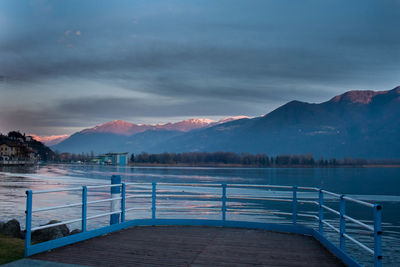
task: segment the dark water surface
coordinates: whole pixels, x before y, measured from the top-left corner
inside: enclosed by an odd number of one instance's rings
[[[127,167],[95,166],[76,165],[43,165],[29,168],[19,167],[6,167],[0,168],[0,221],[5,221],[14,217],[24,224],[25,194],[26,189],[39,190],[61,188],[87,185],[106,184],[110,183],[110,175],[119,174],[125,182],[147,182],[194,183],[272,184],[318,187],[334,192],[345,194],[360,199],[383,204],[384,258],[385,266],[400,266],[400,168],[209,168]],[[64,192],[51,194],[34,198],[34,208],[80,202],[80,195],[72,192]],[[34,213],[33,223],[37,225],[56,218],[61,220],[70,219],[71,214],[79,216],[80,212],[79,208],[68,212],[67,209],[44,213]],[[346,213],[371,225],[372,211],[364,209],[350,203],[346,208]],[[371,263],[369,255],[357,249],[348,240],[347,247],[363,264],[370,265]],[[354,234],[357,239],[364,242],[373,248],[372,238],[363,231],[360,231],[348,224],[350,233]],[[274,209],[285,210],[284,206],[275,205],[273,209],[269,206],[262,204],[254,204],[232,203],[250,210]],[[258,216],[256,220],[284,220],[288,218],[274,217],[262,215],[237,214],[233,212],[228,219],[239,219],[245,216]],[[192,213],[193,217],[200,218],[219,218],[219,212],[209,212]],[[97,200],[103,198],[109,193],[105,190],[98,190],[88,197]],[[196,203],[196,208],[219,208],[218,203]],[[126,217],[133,218],[148,217],[148,211],[137,211]],[[93,228],[107,223],[107,219],[94,220],[88,226]],[[300,206],[306,213],[316,214],[318,209]],[[99,205],[94,207],[94,211],[106,211],[110,207],[106,205]],[[132,204],[148,208],[151,204],[143,200]],[[327,216],[326,219],[332,220],[332,224],[337,225],[337,218]],[[316,226],[315,222],[305,219],[302,223]],[[334,241],[337,241],[337,234],[327,231]],[[337,208],[338,203],[332,200],[330,206]],[[317,196],[312,194],[303,196],[311,199]],[[79,228],[79,223],[69,228]]]

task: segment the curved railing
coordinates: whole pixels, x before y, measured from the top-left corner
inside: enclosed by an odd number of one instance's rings
[[[235,227],[255,228],[304,234],[313,236],[346,264],[350,266],[360,266],[357,260],[351,257],[346,252],[346,240],[350,241],[373,257],[374,266],[382,266],[381,227],[381,206],[324,190],[319,188],[275,185],[182,183],[117,183],[108,185],[101,185],[37,191],[26,191],[27,196],[25,250],[25,256],[28,256],[104,234],[120,230],[135,225],[201,225]],[[31,235],[33,231],[77,222],[81,223],[81,233],[64,237],[58,239],[31,245]],[[68,191],[81,191],[81,201],[76,203],[32,209],[32,200],[35,195]],[[37,213],[51,210],[66,209],[74,207],[81,207],[81,217],[57,223],[32,227],[32,216]],[[186,207],[177,205],[170,207],[171,203],[175,203],[180,200],[191,201],[207,201],[215,204],[211,207],[202,208],[202,211],[212,212],[219,215],[219,219],[199,219],[189,215],[197,206]],[[373,226],[346,214],[346,202],[351,202],[355,205],[364,206],[373,210]],[[244,220],[232,220],[227,217],[240,212],[250,214],[254,212],[286,217],[286,220],[275,223],[253,220],[250,215]],[[365,230],[373,235],[373,249],[346,232],[346,222]],[[259,208],[257,210],[245,208],[239,203],[262,203],[272,202],[285,203],[291,207],[285,209],[276,204],[275,210]],[[88,191],[101,188],[111,188],[111,197],[88,201]],[[105,216],[110,216],[110,225],[92,230],[87,230],[87,221]],[[98,214],[87,216],[90,205],[110,201],[111,211]],[[147,219],[126,219],[127,213],[140,210],[149,210],[149,215]],[[151,206],[147,208],[142,206],[130,206],[129,199],[148,199]],[[339,247],[335,244],[325,232],[326,227],[338,233]],[[338,227],[331,221],[323,218],[327,212],[338,217]],[[336,198],[340,204],[338,210],[328,206],[325,202]],[[315,222],[317,227],[299,222],[297,218],[307,218]],[[317,198],[303,197],[310,193],[316,194]],[[307,210],[303,209],[303,205],[311,205]],[[176,214],[171,219],[164,215]],[[165,216],[157,216],[160,212]]]

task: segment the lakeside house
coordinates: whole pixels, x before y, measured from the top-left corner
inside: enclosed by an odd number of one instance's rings
[[[31,164],[35,163],[38,159],[37,153],[30,147],[28,145],[26,141],[25,136],[23,138],[14,136],[7,137],[3,136],[0,139],[0,165],[14,165],[27,164]],[[27,140],[31,140],[30,136]]]

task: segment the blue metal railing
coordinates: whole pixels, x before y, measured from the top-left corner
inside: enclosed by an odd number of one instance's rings
[[[382,238],[381,217],[382,207],[377,204],[373,204],[317,188],[292,186],[232,184],[156,183],[125,183],[36,191],[27,190],[26,216],[25,257],[48,250],[77,242],[100,235],[120,230],[135,225],[201,225],[254,228],[296,233],[310,235],[314,237],[345,263],[350,266],[361,266],[358,262],[346,253],[346,240],[350,241],[373,256],[374,266],[382,266]],[[213,220],[181,218],[163,219],[157,217],[157,202],[170,202],[178,199],[201,201],[220,201],[220,219]],[[291,210],[271,210],[263,209],[262,212],[267,214],[292,217],[290,224],[260,222],[251,220],[243,221],[228,220],[227,215],[234,212],[251,212],[253,211],[230,206],[234,201],[261,202],[279,202],[291,204]],[[32,207],[33,195],[66,191],[81,191],[82,201],[78,203],[34,209]],[[31,235],[33,231],[81,221],[81,233],[36,244],[31,244]],[[32,213],[75,207],[81,206],[81,217],[57,223],[32,227]],[[126,207],[128,199],[142,199],[144,198],[151,199],[151,218],[126,220],[126,212],[142,210],[142,207]],[[373,226],[369,225],[346,214],[346,201],[373,209]],[[354,225],[373,233],[374,245],[373,249],[346,233],[346,222],[350,222]],[[88,201],[88,191],[99,188],[116,188],[120,188],[120,192],[116,198],[114,193],[110,198]],[[121,218],[107,226],[88,231],[86,221],[105,216],[112,216],[116,214]],[[112,211],[88,216],[88,204],[111,202]],[[325,226],[339,234],[339,246],[335,245],[325,233]],[[318,226],[316,229],[298,222],[298,217],[309,218],[316,221]],[[299,212],[299,204],[312,204],[316,209],[315,214],[304,212]],[[335,227],[331,222],[324,218],[325,211],[339,217],[339,227]],[[326,205],[325,200],[339,199],[339,211]],[[315,200],[302,198],[302,193],[313,192],[317,194]],[[192,188],[189,190],[172,191],[168,188]],[[193,208],[178,208],[171,209],[175,212],[179,210],[188,211]],[[160,207],[160,211],[168,213],[168,209]],[[254,189],[263,191],[253,192]],[[277,191],[280,195],[274,196]],[[268,192],[266,197],[263,192]]]

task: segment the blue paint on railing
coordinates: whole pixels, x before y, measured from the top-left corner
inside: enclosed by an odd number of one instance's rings
[[[292,218],[293,224],[296,224],[297,222],[297,186],[293,186],[292,190],[293,192],[292,210],[292,212],[293,220]]]
[[[26,216],[26,222],[25,241],[24,253],[25,257],[26,257],[30,255],[29,252],[31,244],[31,234],[32,214],[32,192],[31,190],[27,190],[26,193],[27,197],[26,206],[26,212],[25,210]]]
[[[126,195],[126,186],[124,182],[122,185],[121,199],[122,197],[121,202],[121,222],[125,222],[125,208],[126,210],[125,206],[126,198],[125,199]]]
[[[375,204],[373,213],[374,219],[374,265],[377,266],[382,266],[382,230],[381,226],[382,210],[382,206],[377,204]]]
[[[323,222],[324,218],[324,211],[323,207],[324,203],[324,196],[321,188],[320,190],[319,188],[318,193],[319,200],[318,205],[319,203],[318,210],[319,215],[318,218],[319,232],[323,237],[324,233],[324,226]]]
[[[227,184],[223,183],[225,184],[222,184],[222,221],[225,222],[226,220],[226,201],[227,197],[226,196],[226,192]]]
[[[86,229],[87,227],[87,188],[88,187],[84,186],[82,188],[82,222],[81,231],[84,232],[88,229]]]
[[[353,258],[349,256],[346,252],[342,250],[324,236],[322,235],[317,231],[313,230],[313,232],[312,236],[318,240],[323,245],[336,256],[343,261],[343,263],[347,266],[354,267],[360,267],[363,266],[359,263]]]
[[[27,190],[26,213],[25,257],[52,249],[81,241],[104,234],[113,232],[133,226],[142,225],[180,225],[237,227],[263,229],[267,230],[308,235],[313,236],[348,266],[362,266],[346,253],[345,244],[346,238],[350,238],[354,242],[374,254],[374,266],[382,266],[382,236],[381,219],[382,207],[377,204],[373,205],[364,201],[356,200],[316,188],[307,187],[287,186],[250,185],[254,187],[265,187],[292,190],[292,213],[276,212],[278,214],[292,216],[292,224],[265,223],[248,221],[235,221],[227,219],[228,207],[229,200],[234,200],[227,197],[227,190],[230,186],[248,188],[249,185],[236,185],[221,184],[221,198],[217,199],[221,201],[221,219],[217,220],[191,219],[160,219],[156,218],[157,198],[157,182],[152,182],[151,187],[151,195],[152,201],[151,218],[145,219],[126,220],[126,184],[121,182],[121,176],[112,176],[112,185],[96,186],[82,186],[82,210],[80,219],[82,223],[82,232],[77,234],[37,244],[31,244],[31,234],[36,228],[32,228],[32,212],[41,211],[45,209],[32,210],[32,201],[34,193],[46,193],[63,191],[61,189],[38,191]],[[345,204],[347,200],[369,207],[373,207],[374,228],[363,225],[374,232],[374,249],[372,250],[354,239],[346,235],[346,217]],[[88,190],[92,187],[111,187],[111,198],[106,200],[116,203],[120,203],[120,210],[114,206],[109,213],[89,217],[89,219],[110,214],[110,225],[108,226],[88,231],[86,231],[88,202],[87,198]],[[318,205],[318,216],[311,216],[318,220],[318,230],[300,225],[297,221],[298,216],[311,217],[298,211],[298,203],[310,203]],[[336,247],[324,234],[324,223],[339,233],[340,245]],[[324,208],[340,216],[340,230],[324,220]],[[340,208],[337,212],[331,208],[324,206],[324,193],[340,199]],[[299,189],[318,192],[318,202],[312,201],[302,201],[298,193]],[[208,184],[181,184],[181,186],[204,187]],[[76,204],[55,207],[57,208],[75,206]],[[275,201],[287,201],[276,196]],[[78,188],[64,189],[70,191],[80,189]],[[209,184],[210,187],[216,187],[216,184]],[[273,200],[270,196],[264,200]],[[174,185],[163,183],[163,186]],[[357,220],[350,218],[358,223],[362,223]],[[215,201],[215,197],[209,197]],[[121,213],[121,221],[118,220]],[[38,228],[43,229],[43,225]]]
[[[345,213],[346,207],[346,203],[344,197],[343,199],[344,195],[341,195],[340,198],[340,249],[344,251],[346,251],[346,240],[345,236],[346,232],[346,221],[344,215],[345,217],[346,211]]]
[[[120,196],[120,187],[118,186],[113,186],[115,187],[111,187],[111,198],[115,198]],[[110,217],[110,224],[115,224],[119,223],[120,214],[111,214]],[[121,176],[119,175],[112,175],[111,180],[111,184],[113,185],[117,184],[121,184]],[[115,203],[119,203],[119,201],[117,200],[112,200],[111,207],[111,212],[115,212],[117,209]]]
[[[152,185],[152,220],[155,220],[156,218],[156,182],[153,182]]]

